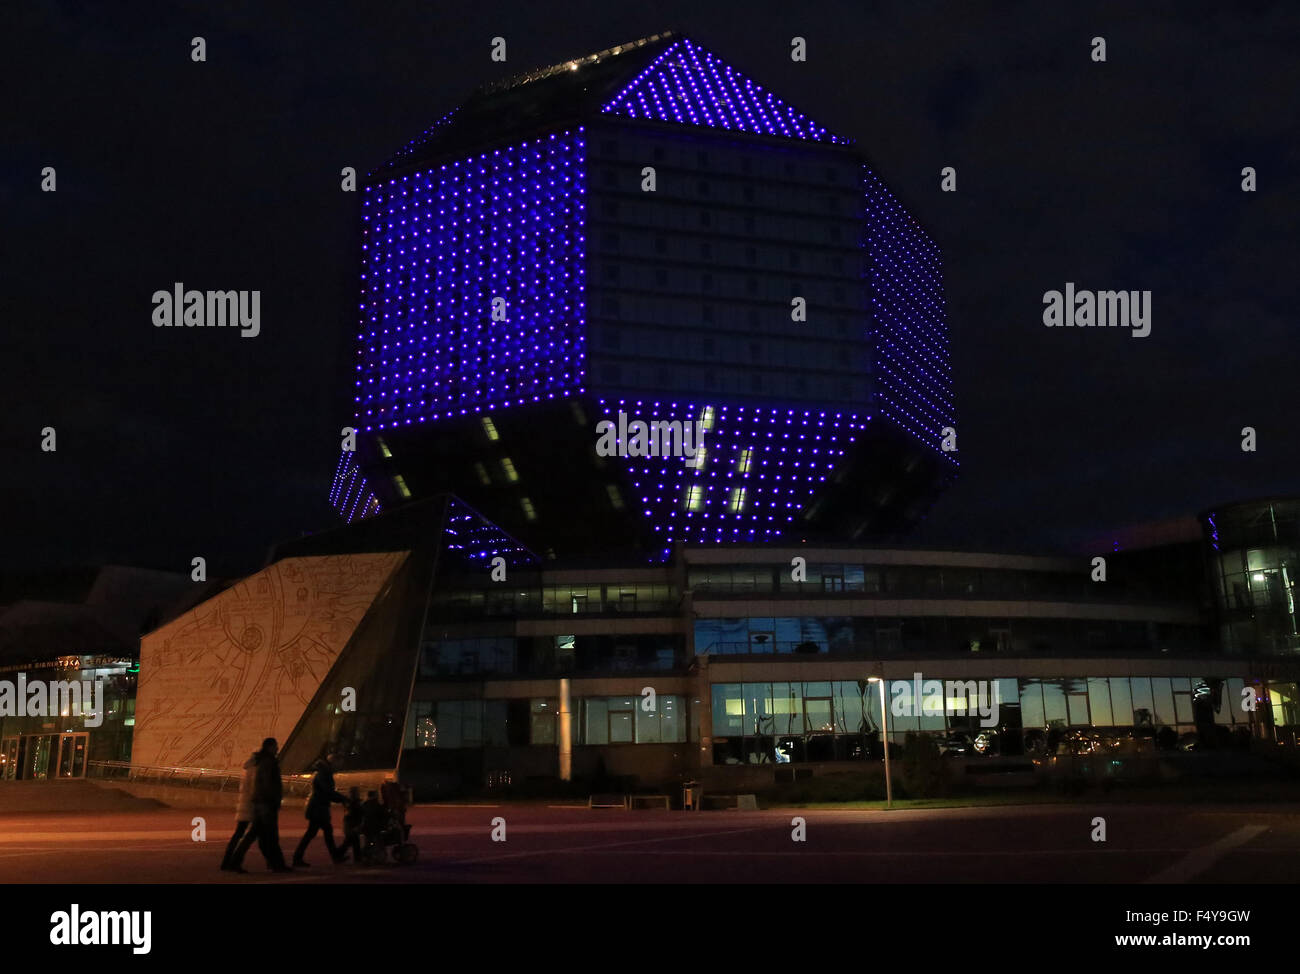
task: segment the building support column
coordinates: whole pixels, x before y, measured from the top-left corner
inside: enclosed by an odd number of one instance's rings
[[[559,685],[558,721],[559,777],[561,781],[570,781],[572,777],[572,758],[570,680],[566,678],[560,678]]]
[[[694,691],[694,714],[698,743],[697,759],[700,773],[713,766],[713,745],[712,704],[711,685],[709,677],[709,660],[707,654],[699,656]]]

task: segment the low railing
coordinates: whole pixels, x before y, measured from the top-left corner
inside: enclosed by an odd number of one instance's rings
[[[223,792],[230,790],[237,792],[243,777],[243,772],[172,766],[155,766],[134,764],[130,762],[97,760],[87,762],[87,776],[107,780],[118,780],[146,784],[174,785],[195,788],[201,788]],[[310,791],[310,776],[281,776],[285,795],[307,795]]]

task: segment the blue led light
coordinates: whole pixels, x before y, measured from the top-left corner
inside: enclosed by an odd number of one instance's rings
[[[384,171],[363,189],[363,273],[355,383],[356,427],[365,433],[402,428],[584,394],[585,389],[585,155],[584,130],[579,128],[396,175]],[[862,167],[862,236],[871,288],[870,321],[862,323],[874,346],[873,400],[852,404],[848,412],[725,405],[697,400],[671,403],[617,399],[629,390],[607,388],[601,405],[663,420],[694,421],[706,407],[715,412],[704,465],[697,471],[679,458],[622,458],[636,494],[628,509],[643,512],[661,542],[776,541],[801,522],[816,493],[869,422],[885,420],[938,452],[942,428],[956,423],[939,250],[869,169]],[[684,37],[672,43],[600,109],[606,114],[791,139],[847,143]],[[330,501],[348,521],[378,512],[380,506],[350,455],[342,457],[334,479]],[[439,137],[451,114],[399,151],[390,166],[409,159]],[[505,301],[506,321],[493,320],[493,299]],[[785,150],[745,139],[755,153]],[[741,469],[741,450],[751,451],[747,469]]]
[[[873,290],[872,313],[878,399],[881,414],[937,452],[942,439],[941,430],[956,423],[952,394],[952,366],[950,361],[940,251],[870,170],[863,166],[866,219],[864,246],[868,249]],[[956,465],[954,453],[941,453],[942,457]]]
[[[462,502],[454,499],[449,503],[443,534],[443,543],[446,550],[454,552],[471,563],[486,566],[493,557],[502,556],[510,567],[539,564],[540,560],[535,554],[503,531],[498,526]]]
[[[821,410],[799,410],[689,402],[663,402],[650,400],[600,399],[604,415],[616,415],[621,409],[630,415],[654,417],[655,421],[697,421],[710,414],[712,425],[704,434],[705,460],[699,468],[690,467],[682,457],[612,457],[607,462],[622,464],[634,490],[637,504],[665,546],[678,541],[697,543],[771,541],[783,538],[808,507],[817,488],[823,484],[871,417],[850,412]]]
[[[389,159],[384,163],[382,168],[387,169],[395,167],[413,156],[425,148],[437,138],[458,110],[454,108],[415,138],[411,140]]]
[[[363,262],[361,314],[355,400],[357,429],[374,431],[562,397],[582,391],[584,355],[584,143],[581,129],[492,151],[365,187],[363,202]],[[493,301],[504,299],[506,320],[493,320]]]
[[[355,452],[342,451],[332,484],[329,499],[336,512],[348,523],[380,513],[382,508],[378,499],[369,489],[357,463]]]
[[[632,118],[718,128],[772,136],[843,144],[852,141],[832,134],[689,39],[682,38],[663,51],[652,63],[602,107],[600,111]]]

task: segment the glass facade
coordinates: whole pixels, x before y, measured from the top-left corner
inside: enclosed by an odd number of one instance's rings
[[[594,581],[585,583],[523,585],[515,584],[476,588],[450,588],[434,593],[434,611],[439,619],[495,617],[532,617],[615,614],[626,615],[663,613],[675,610],[680,595],[676,587],[666,582],[619,582],[605,583]]]
[[[1088,619],[980,616],[829,616],[698,618],[694,621],[695,653],[712,655],[833,654],[860,657],[925,657],[1012,654],[1021,655],[1122,656],[1171,651],[1190,656],[1204,650],[1200,625]]]
[[[527,735],[511,733],[512,700],[447,700],[414,702],[408,715],[405,733],[405,748],[474,748],[522,743],[555,748],[558,744],[559,715],[557,698],[534,698],[519,702],[527,708],[513,708],[527,714]],[[647,710],[640,694],[574,698],[570,715],[572,745],[577,746],[594,745],[682,743],[688,739],[686,699],[678,695],[657,695],[652,710]]]
[[[1208,549],[1209,571],[1217,603],[1223,649],[1233,653],[1290,654],[1300,652],[1300,616],[1297,612],[1297,583],[1300,578],[1300,501],[1290,500],[1233,505],[1205,514],[1202,520]]]
[[[424,643],[422,648],[419,673],[421,678],[478,673],[510,673],[516,669],[515,638],[500,636],[437,640]]]
[[[414,702],[408,715],[404,745],[407,749],[420,747],[461,748],[506,745],[507,708],[505,700],[462,700],[456,701]]]
[[[685,704],[681,696],[657,696],[654,710],[646,710],[642,696],[623,695],[608,697],[589,697],[582,700],[582,736],[575,743],[594,745],[629,743],[678,743],[686,740]]]
[[[0,678],[16,685],[20,673],[24,673],[29,687],[39,683],[49,688],[51,683],[58,685],[48,690],[38,713],[28,713],[18,717],[16,705],[10,700],[9,715],[0,715],[0,779],[19,774],[11,752],[21,738],[48,738],[53,741],[56,754],[60,737],[88,734],[83,761],[130,761],[136,702],[137,663],[129,659],[69,655],[53,661],[56,665],[36,664],[0,671]],[[102,680],[100,691],[103,714],[96,712],[95,684]]]
[[[1004,568],[921,565],[886,565],[857,562],[808,563],[804,580],[792,581],[789,563],[690,566],[687,583],[694,593],[721,596],[761,593],[798,594],[808,596],[877,596],[916,598],[981,599],[1031,599],[1106,602],[1128,599],[1162,600],[1162,592],[1150,583],[1157,581],[1134,573],[1108,580],[1103,587],[1091,581],[1086,570],[1033,570]]]
[[[1243,679],[1171,677],[1092,677],[1047,679],[1005,678],[983,681],[924,680],[921,684],[890,680],[886,685],[890,741],[900,745],[908,732],[937,733],[958,753],[996,754],[1053,753],[1059,746],[1120,746],[1121,741],[1171,748],[1195,735],[1202,745],[1226,745],[1230,731],[1247,735],[1266,717],[1243,702],[1255,693]],[[715,683],[711,689],[714,764],[756,764],[879,758],[881,709],[878,685],[863,681]],[[1279,728],[1294,726],[1298,714],[1294,682],[1269,685],[1273,724]]]

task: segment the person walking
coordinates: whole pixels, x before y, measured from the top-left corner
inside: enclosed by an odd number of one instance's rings
[[[304,860],[305,850],[318,832],[322,832],[328,854],[334,863],[342,862],[343,854],[335,844],[331,820],[331,802],[347,805],[348,801],[346,797],[335,790],[332,760],[335,756],[330,754],[316,762],[311,794],[307,804],[305,814],[308,826],[294,853],[292,866],[305,868],[311,865]]]
[[[243,770],[237,802],[236,817],[236,830],[227,845],[221,867],[222,871],[246,872],[241,865],[235,865],[235,853],[241,840],[251,825],[253,816],[252,805],[255,775],[258,752],[253,752],[243,766]]]
[[[241,867],[243,858],[254,839],[272,872],[292,872],[286,863],[280,846],[278,830],[278,816],[282,798],[282,784],[280,768],[277,758],[278,742],[273,738],[266,738],[258,754],[255,766],[252,805],[252,825],[236,849],[233,864],[236,871]]]

